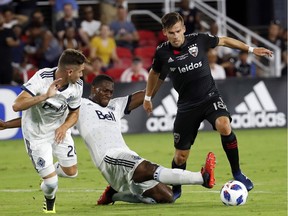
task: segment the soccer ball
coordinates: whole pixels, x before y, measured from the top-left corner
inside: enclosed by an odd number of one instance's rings
[[[228,206],[234,206],[243,205],[246,203],[248,195],[248,192],[244,184],[239,181],[233,180],[226,182],[221,189],[220,193],[220,197],[223,203],[224,204]]]

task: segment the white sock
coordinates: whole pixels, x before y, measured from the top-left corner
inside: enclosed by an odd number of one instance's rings
[[[58,161],[55,163],[54,162],[55,171],[59,177],[72,178],[76,177],[78,174],[78,172],[74,175],[71,176],[66,174],[63,170],[61,166]]]
[[[119,201],[127,202],[132,203],[143,203],[150,204],[154,204],[157,202],[152,198],[148,197],[144,197],[140,195],[135,195],[128,191],[126,193],[126,191],[124,192],[120,192],[113,194],[112,199],[114,202]]]
[[[165,184],[178,185],[202,185],[203,183],[203,178],[201,172],[193,172],[185,170],[179,169],[170,169],[159,166],[154,173],[154,179]]]
[[[52,177],[47,179],[43,179],[43,180],[40,187],[44,194],[46,198],[51,199],[53,199],[55,196],[56,192],[58,188],[58,176],[56,175]]]

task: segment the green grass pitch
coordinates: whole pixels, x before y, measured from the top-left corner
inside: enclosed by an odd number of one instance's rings
[[[173,204],[150,205],[144,204],[131,204],[117,201],[114,205],[104,206],[96,206],[95,203],[107,185],[100,173],[94,166],[85,145],[80,137],[74,137],[77,149],[79,173],[77,179],[67,179],[59,178],[59,189],[57,194],[56,209],[58,215],[84,215],[135,215],[164,216],[168,215],[221,216],[238,216],[242,215],[255,216],[287,216],[287,128],[277,129],[239,130],[235,132],[238,139],[240,155],[240,161],[243,172],[253,180],[255,187],[249,194],[247,202],[244,206],[230,207],[225,206],[220,202],[219,192],[222,185],[231,178],[228,162],[221,145],[219,135],[215,132],[200,132],[192,149],[189,157],[187,169],[197,172],[203,164],[207,153],[212,150],[216,155],[217,161],[215,173],[216,177],[216,186],[212,189],[207,189],[200,186],[183,186],[182,197]],[[27,216],[42,215],[42,207],[43,195],[39,188],[40,178],[33,168],[31,162],[26,153],[23,141],[19,140],[9,141],[3,139],[0,143],[0,216],[12,215]],[[124,137],[131,149],[135,150],[139,155],[163,166],[170,167],[174,151],[172,140],[172,133],[152,134],[125,135]]]

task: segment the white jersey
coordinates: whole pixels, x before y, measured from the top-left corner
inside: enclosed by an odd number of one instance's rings
[[[56,95],[38,104],[33,106],[28,109],[23,111],[22,118],[22,127],[23,135],[25,139],[32,140],[36,140],[40,139],[43,140],[54,139],[55,135],[55,131],[60,125],[64,123],[68,113],[68,109],[73,110],[77,109],[81,104],[81,99],[83,91],[83,82],[84,81],[80,80],[73,84],[70,83],[67,87],[62,90],[57,92]],[[26,83],[22,86],[22,89],[34,96],[45,94],[52,83],[55,79],[55,73],[57,68],[45,68],[36,72],[32,78]]]
[[[129,149],[124,140],[121,131],[121,119],[125,113],[125,109],[128,104],[128,100],[129,96],[124,97],[120,97],[113,99],[111,99],[107,107],[102,107],[96,103],[88,99],[82,98],[82,102],[78,121],[76,125],[79,131],[81,136],[84,140],[88,148],[94,163],[98,168],[103,160],[108,150],[116,149],[119,148],[123,150]]]

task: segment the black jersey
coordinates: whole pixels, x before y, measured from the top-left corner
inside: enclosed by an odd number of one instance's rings
[[[203,33],[193,33],[185,36],[185,42],[181,47],[177,48],[172,47],[168,41],[163,43],[157,47],[153,62],[152,67],[155,72],[160,73],[160,79],[165,79],[167,75],[172,80],[173,86],[180,96],[177,103],[179,111],[183,111],[196,106],[208,100],[214,96],[219,96],[219,93],[215,85],[215,83],[211,73],[208,61],[207,54],[208,49],[216,47],[219,41],[219,37]]]

